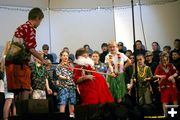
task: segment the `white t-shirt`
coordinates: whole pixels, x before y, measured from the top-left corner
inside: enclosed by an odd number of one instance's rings
[[[124,71],[123,72],[124,64],[127,60],[129,58],[123,53],[118,52],[115,54],[108,53],[105,58],[105,63],[108,63],[109,59],[109,55],[113,56],[112,57],[112,60],[115,67],[114,72],[116,72],[123,73]],[[118,72],[118,63],[120,63],[120,69]],[[120,54],[120,59],[118,58],[118,54]]]

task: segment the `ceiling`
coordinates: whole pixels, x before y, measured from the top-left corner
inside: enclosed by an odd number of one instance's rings
[[[131,0],[0,0],[0,6],[6,6],[23,7],[37,7],[44,8],[44,9],[48,8],[48,6],[52,9],[70,8],[97,8],[98,6],[103,7],[112,7],[113,5],[116,6],[127,6],[131,5]],[[134,0],[134,2],[135,4],[141,1],[142,4],[150,5],[151,4],[160,4],[170,2],[178,1],[179,0]]]

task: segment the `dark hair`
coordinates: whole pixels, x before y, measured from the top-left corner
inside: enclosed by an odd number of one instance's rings
[[[140,40],[138,40],[134,43],[140,42],[142,46],[142,41]]]
[[[158,46],[158,50],[160,50],[161,49],[159,43],[154,41],[153,43],[152,41],[152,45],[154,43]]]
[[[85,48],[81,48],[77,50],[75,55],[76,59],[80,56],[84,54],[85,53],[89,54],[88,53],[88,52]]]
[[[64,55],[62,54],[66,52],[69,56],[69,53],[68,52],[63,50],[63,51],[60,52],[60,56]]]
[[[34,8],[32,9],[31,9],[28,15],[28,20],[33,20],[37,18],[41,19],[44,18],[44,15],[41,9],[39,8]]]
[[[145,60],[145,56],[142,54],[138,54],[137,57],[143,57]]]
[[[86,44],[82,47],[84,48],[88,47],[89,48],[91,47],[87,44]]]
[[[91,54],[93,55],[94,54],[98,54],[99,57],[100,55],[101,54],[97,51],[95,51]]]
[[[171,50],[171,46],[164,46],[163,49],[165,48]]]
[[[122,44],[120,45],[124,46],[124,43],[122,42],[118,42],[119,43],[116,45]]]
[[[49,49],[49,46],[46,44],[45,43],[42,47],[43,51],[45,49]]]
[[[171,54],[176,53],[179,55],[180,55],[180,51],[176,50],[172,50],[171,53]]]
[[[132,55],[132,51],[130,50],[126,50],[126,52],[130,52]]]
[[[180,42],[180,39],[175,39],[174,42]]]
[[[102,43],[101,48],[106,47],[108,47],[108,44],[106,43]]]

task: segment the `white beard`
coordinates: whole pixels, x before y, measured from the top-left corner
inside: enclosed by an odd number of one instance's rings
[[[75,60],[75,62],[76,64],[84,66],[89,65],[92,67],[94,66],[94,61],[90,58],[89,57],[87,58],[80,56],[79,57],[79,58]]]

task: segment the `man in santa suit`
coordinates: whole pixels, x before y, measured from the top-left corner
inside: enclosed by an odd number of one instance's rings
[[[82,104],[99,104],[107,102],[114,102],[114,100],[106,82],[105,78],[100,74],[96,72],[94,67],[94,63],[88,56],[88,51],[85,50],[87,49],[81,48],[76,51],[76,58],[75,62],[76,64],[74,67],[74,80],[75,82],[78,86],[80,92],[81,100]],[[90,72],[85,70],[95,71],[94,72]]]

